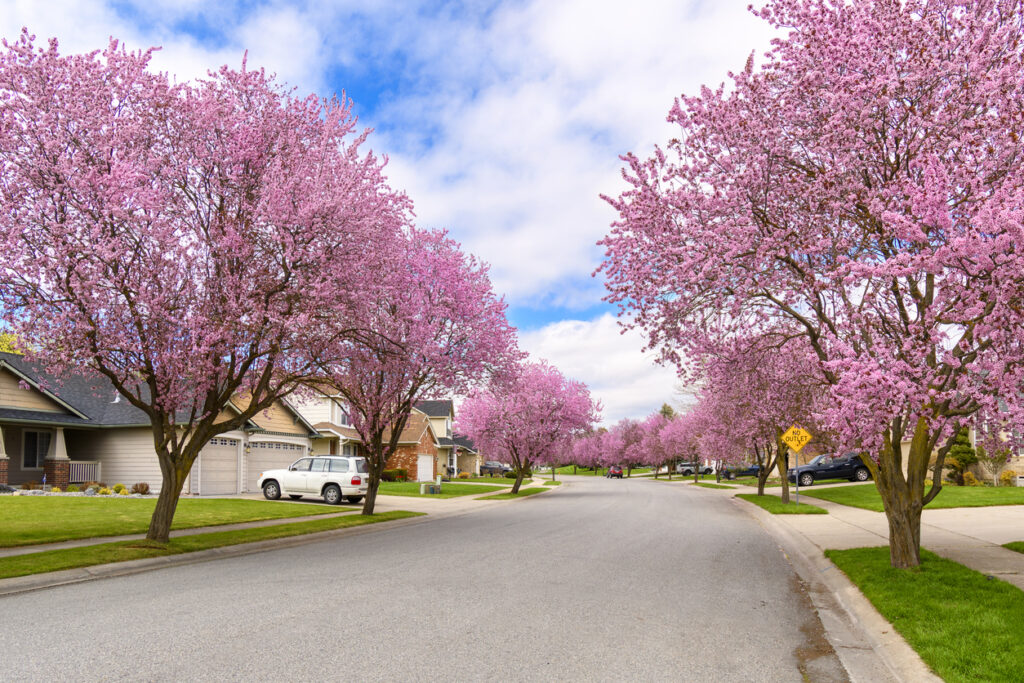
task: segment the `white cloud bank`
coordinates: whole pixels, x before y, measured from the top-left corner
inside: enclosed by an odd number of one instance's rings
[[[567,320],[556,322],[537,330],[520,333],[521,346],[534,358],[548,360],[569,377],[587,383],[592,396],[602,402],[602,424],[609,425],[625,417],[641,418],[657,410],[666,402],[678,410],[687,400],[676,392],[679,384],[674,368],[655,365],[653,353],[639,353],[645,342],[639,331],[629,331],[622,334],[615,318],[608,313],[591,321]]]

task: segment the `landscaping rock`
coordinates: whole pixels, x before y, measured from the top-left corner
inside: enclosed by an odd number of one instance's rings
[[[88,488],[84,493],[85,496],[93,496],[97,495],[95,489],[91,488]]]
[[[0,493],[12,493],[16,490],[15,489],[7,484],[0,484]]]

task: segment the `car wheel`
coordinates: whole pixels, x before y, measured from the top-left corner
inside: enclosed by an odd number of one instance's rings
[[[333,484],[328,484],[323,491],[323,498],[326,503],[330,505],[336,505],[340,502],[342,497],[340,488]]]
[[[265,483],[263,487],[263,493],[266,499],[271,500],[278,500],[281,496],[281,491],[279,485],[276,481],[272,480]]]
[[[289,494],[289,498],[293,500],[297,500],[301,498],[303,496],[296,494]]]
[[[799,482],[801,486],[810,486],[814,483],[814,478],[812,474],[808,473],[802,473],[799,477]]]
[[[710,475],[712,472],[711,468],[705,468],[703,472],[704,475]]]
[[[347,499],[348,503],[352,504],[356,504],[360,503],[363,499],[363,496],[349,496]]]
[[[870,471],[866,468],[858,468],[855,473],[855,480],[862,482],[866,481],[870,479]]]

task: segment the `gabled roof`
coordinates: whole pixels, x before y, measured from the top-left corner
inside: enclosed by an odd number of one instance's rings
[[[424,400],[416,402],[415,408],[427,415],[431,417],[451,417],[454,415],[453,400]]]
[[[452,440],[455,445],[468,451],[474,453],[478,452],[472,440],[467,436],[458,434],[454,434]]]

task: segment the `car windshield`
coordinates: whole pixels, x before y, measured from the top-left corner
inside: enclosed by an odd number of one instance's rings
[[[817,456],[808,463],[810,465],[816,465],[821,464],[825,459],[829,457],[827,454]]]
[[[356,458],[355,461],[355,466],[356,472],[366,474],[364,473],[368,473],[368,468],[366,460],[363,458]]]

